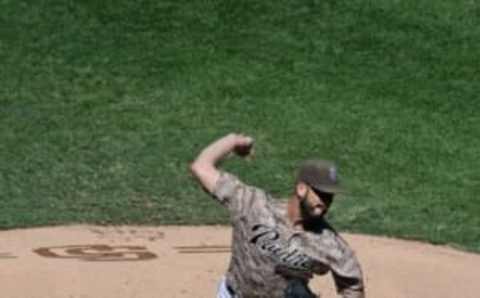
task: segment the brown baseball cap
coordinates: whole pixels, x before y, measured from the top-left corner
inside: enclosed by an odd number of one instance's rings
[[[299,168],[296,181],[298,183],[303,182],[315,189],[323,192],[336,194],[339,193],[344,193],[345,191],[342,185],[339,180],[337,173],[337,168],[336,164],[332,161],[324,160],[309,160],[302,162]]]

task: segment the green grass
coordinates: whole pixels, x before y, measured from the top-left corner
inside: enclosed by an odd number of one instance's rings
[[[106,224],[208,224],[229,222],[224,211],[200,190],[188,173],[188,164],[205,145],[230,131],[246,132],[257,138],[257,158],[252,163],[234,159],[223,165],[246,181],[282,197],[290,195],[296,164],[307,157],[336,159],[352,193],[344,200],[337,200],[329,218],[342,230],[419,239],[480,251],[480,137],[480,62],[480,5],[473,1],[412,1],[315,1],[220,1],[69,1],[61,0],[25,1],[0,0],[0,228],[8,228],[83,222]]]

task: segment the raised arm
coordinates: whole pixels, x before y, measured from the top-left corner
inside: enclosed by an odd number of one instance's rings
[[[191,164],[190,168],[195,177],[198,179],[201,184],[208,192],[212,193],[219,177],[220,173],[216,166],[218,162],[231,152],[234,152],[241,156],[245,156],[249,154],[254,142],[253,138],[240,134],[231,133],[217,140],[205,148],[198,156],[195,161]]]

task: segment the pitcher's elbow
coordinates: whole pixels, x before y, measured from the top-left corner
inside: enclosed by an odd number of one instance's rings
[[[194,175],[196,175],[196,174],[198,170],[198,164],[197,166],[196,162],[192,162],[191,164],[190,162],[189,169],[190,173]]]
[[[202,164],[197,161],[195,161],[191,163],[189,167],[190,169],[190,171],[194,176],[199,177],[201,174],[204,167]]]

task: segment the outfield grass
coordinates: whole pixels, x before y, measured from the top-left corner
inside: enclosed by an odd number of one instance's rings
[[[480,111],[480,61],[480,3],[464,0],[428,1],[424,0],[384,1],[289,1],[285,0],[243,1],[220,0],[204,1],[69,1],[61,0],[25,1],[1,0],[0,13],[0,228],[7,228],[82,222],[106,224],[172,224],[227,223],[226,213],[195,185],[187,170],[188,164],[208,142],[231,131],[247,132],[257,138],[257,158],[253,161],[231,160],[223,165],[247,181],[282,197],[290,195],[295,165],[304,158],[314,157],[336,159],[352,193],[336,203],[329,217],[341,230],[413,238],[480,251]]]

